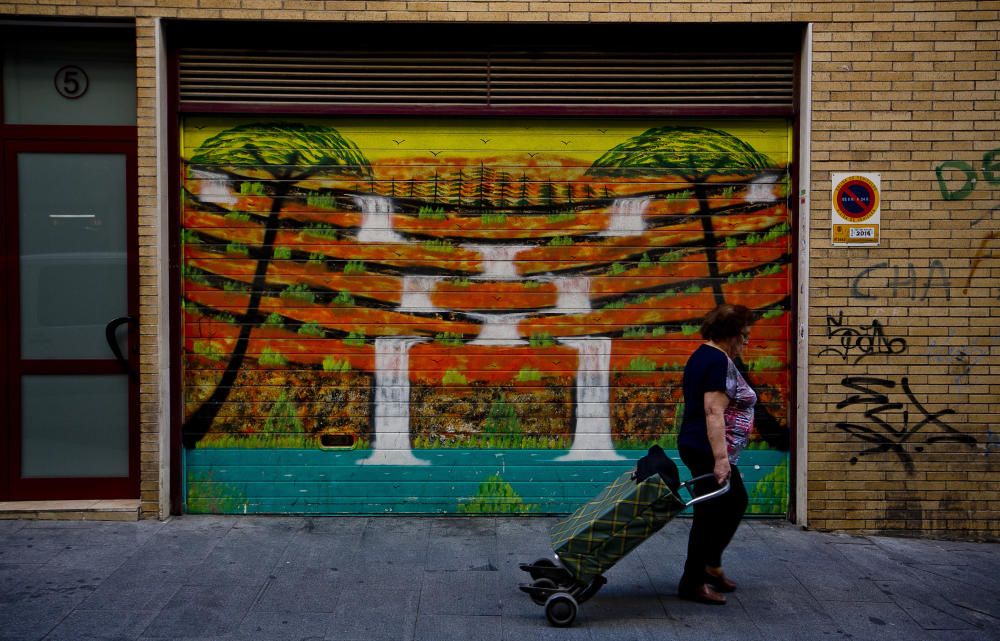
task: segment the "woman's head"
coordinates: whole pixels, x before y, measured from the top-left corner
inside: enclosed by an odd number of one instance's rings
[[[738,337],[742,340],[746,336],[749,328],[755,320],[751,310],[743,305],[723,304],[718,306],[707,314],[700,329],[701,335],[706,339],[717,343],[731,340]]]

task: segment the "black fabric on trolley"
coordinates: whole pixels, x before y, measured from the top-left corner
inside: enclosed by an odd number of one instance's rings
[[[635,480],[637,484],[645,480],[654,474],[658,474],[672,491],[676,493],[680,486],[679,472],[676,465],[659,445],[654,445],[649,449],[647,454],[638,460],[635,473]]]

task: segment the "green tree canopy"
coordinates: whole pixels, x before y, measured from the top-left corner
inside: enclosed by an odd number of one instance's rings
[[[587,171],[587,175],[607,177],[648,177],[669,174],[678,175],[692,182],[698,182],[712,175],[744,175],[757,173],[773,166],[770,159],[737,137],[719,130],[690,126],[670,126],[650,129],[607,151]]]
[[[370,163],[355,143],[345,138],[335,128],[293,123],[265,123],[243,125],[225,130],[206,140],[195,152],[190,160],[191,164],[214,166],[233,174],[267,180],[276,178],[296,180],[326,172],[368,179],[372,175]]]

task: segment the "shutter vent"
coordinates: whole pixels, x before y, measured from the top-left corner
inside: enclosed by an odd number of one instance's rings
[[[718,53],[636,52],[459,52],[399,51],[383,52],[259,51],[202,49],[181,49],[179,57],[179,95],[185,111],[216,106],[275,108],[368,108],[389,107],[428,110],[459,108],[490,110],[519,109],[621,109],[710,110],[741,109],[791,110],[794,104],[795,57],[793,53],[731,52]]]

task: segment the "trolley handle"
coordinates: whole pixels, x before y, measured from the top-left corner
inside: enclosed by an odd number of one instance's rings
[[[685,508],[716,497],[726,493],[730,488],[730,483],[728,479],[722,486],[715,490],[701,495],[695,495],[694,490],[694,486],[697,482],[711,478],[714,478],[714,473],[707,473],[693,478],[681,484],[691,496],[691,500],[685,503]]]

